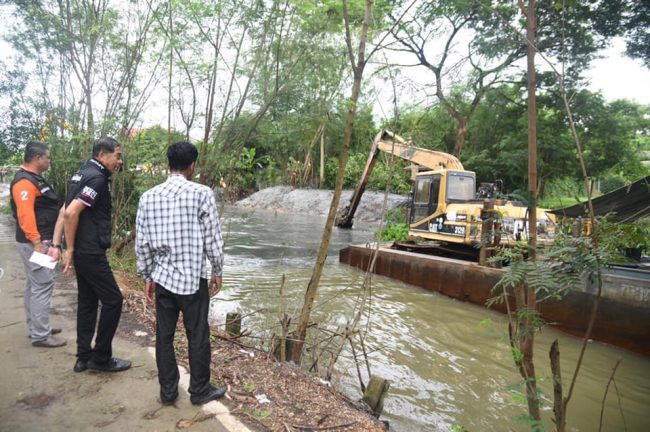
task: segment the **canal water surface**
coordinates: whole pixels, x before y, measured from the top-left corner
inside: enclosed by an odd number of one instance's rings
[[[370,310],[363,322],[372,373],[390,380],[392,384],[385,402],[383,418],[388,420],[395,431],[450,431],[454,425],[462,425],[469,431],[520,431],[531,430],[519,423],[519,418],[526,413],[525,402],[521,394],[520,379],[509,353],[504,316],[482,307],[465,303],[384,277],[373,276]],[[224,323],[226,312],[239,311],[245,315],[243,326],[257,338],[267,338],[278,333],[279,288],[282,275],[286,278],[284,290],[287,313],[297,318],[314,262],[325,222],[325,218],[261,210],[250,210],[228,207],[222,216],[226,256],[223,290],[213,302],[212,316],[219,323]],[[606,386],[617,360],[622,359],[605,400],[602,421],[602,431],[650,431],[650,360],[614,347],[590,342],[568,412],[568,431],[598,431]],[[354,305],[361,291],[362,271],[338,263],[338,250],[350,243],[363,244],[372,241],[376,226],[356,226],[351,230],[335,229],[312,318],[332,330],[343,324],[352,316]],[[554,339],[559,339],[563,379],[567,381],[573,372],[580,347],[580,340],[547,327],[536,337],[536,368],[545,400],[543,415],[547,430],[552,430],[552,386],[547,350]],[[347,347],[336,368],[333,383],[353,399],[361,398],[356,370]]]

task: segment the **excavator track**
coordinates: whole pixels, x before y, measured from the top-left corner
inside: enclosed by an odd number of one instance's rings
[[[436,244],[432,243],[416,243],[412,241],[395,241],[391,247],[393,249],[424,254],[477,262],[479,257],[479,249],[470,246],[459,244],[440,243]]]

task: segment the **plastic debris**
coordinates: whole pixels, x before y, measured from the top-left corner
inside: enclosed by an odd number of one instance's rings
[[[271,402],[265,394],[258,394],[260,395],[255,395],[255,397],[260,404],[267,404],[271,403]]]

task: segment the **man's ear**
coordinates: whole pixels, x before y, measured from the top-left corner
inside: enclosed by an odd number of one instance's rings
[[[187,179],[190,180],[193,176],[196,163],[194,162],[192,162],[187,168],[184,172]]]

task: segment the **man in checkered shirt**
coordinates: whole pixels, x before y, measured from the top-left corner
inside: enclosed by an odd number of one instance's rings
[[[173,344],[177,320],[181,310],[189,346],[189,359],[191,374],[189,390],[191,402],[197,406],[219,398],[225,394],[225,388],[210,385],[211,350],[209,336],[208,313],[210,297],[219,292],[222,283],[223,243],[213,190],[208,187],[191,181],[198,155],[196,147],[188,142],[179,142],[170,146],[167,151],[170,174],[166,181],[144,193],[140,199],[136,222],[136,248],[138,273],[145,279],[145,292],[148,302],[153,304],[155,291],[156,319],[156,358],[159,374],[161,404],[172,405],[178,397],[179,374]],[[212,276],[208,287],[206,257],[212,267]]]

